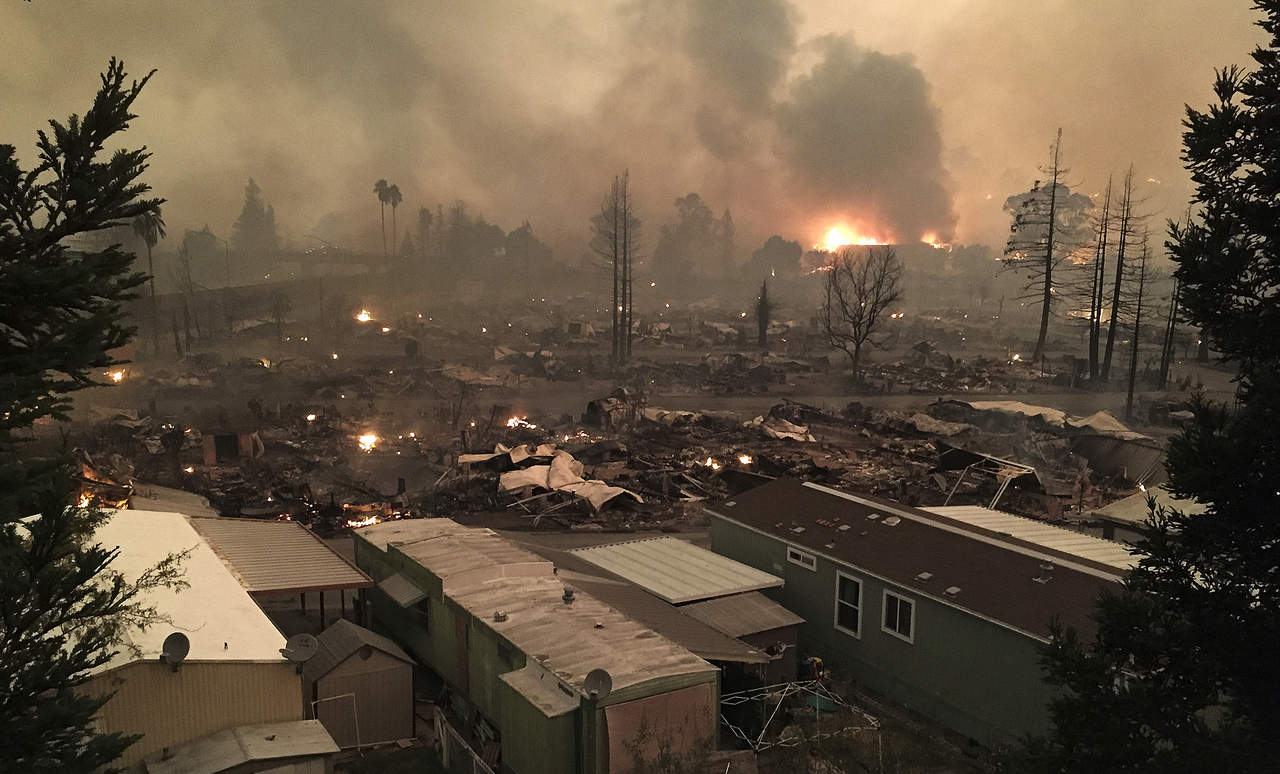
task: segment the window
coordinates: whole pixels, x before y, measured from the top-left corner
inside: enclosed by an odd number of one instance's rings
[[[914,602],[885,589],[883,603],[883,619],[882,630],[909,643],[913,643],[914,631]]]
[[[855,637],[860,637],[860,625],[861,595],[862,585],[860,580],[836,571],[835,628]]]
[[[793,547],[787,546],[787,561],[811,571],[816,571],[816,557]]]
[[[429,634],[430,632],[430,602],[429,597],[423,599],[414,605],[414,610],[419,625]]]

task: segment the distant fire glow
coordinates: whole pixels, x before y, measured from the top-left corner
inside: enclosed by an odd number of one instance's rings
[[[921,242],[929,245],[935,249],[947,250],[951,250],[951,244],[942,241],[935,232],[928,232],[921,237]]]
[[[745,454],[739,454],[738,459],[739,463],[744,466],[751,465],[754,459],[749,455]]]
[[[117,370],[109,373],[109,377],[113,382],[118,383],[122,382],[124,378],[124,372],[121,370]]]
[[[362,309],[356,314],[354,319],[362,323],[371,321],[373,319],[371,313],[366,309]]]
[[[377,435],[373,434],[366,434],[359,436],[358,443],[361,450],[365,452],[371,452],[375,447],[379,439]]]
[[[527,417],[523,417],[511,416],[506,422],[506,426],[509,428],[517,428],[536,429],[537,425],[527,421]]]
[[[370,516],[366,518],[357,520],[347,520],[345,526],[348,528],[358,528],[375,525],[381,521],[378,516]]]
[[[721,464],[717,461],[711,457],[707,457],[701,464],[713,470],[718,470],[721,468]]]
[[[833,253],[843,247],[854,245],[859,246],[868,246],[883,245],[888,243],[876,237],[869,236],[861,233],[855,229],[843,225],[832,227],[827,233],[823,241],[814,247]]]
[[[313,422],[317,419],[317,415],[313,413],[310,413],[305,416],[307,422]]]

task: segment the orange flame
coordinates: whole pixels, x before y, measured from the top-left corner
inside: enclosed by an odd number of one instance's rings
[[[854,245],[861,246],[872,246],[889,244],[880,238],[867,235],[860,232],[856,229],[843,224],[831,227],[825,236],[823,241],[815,245],[815,249],[825,250],[832,253],[843,247]]]

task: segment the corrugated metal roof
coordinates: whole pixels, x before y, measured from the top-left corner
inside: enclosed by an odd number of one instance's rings
[[[732,637],[739,637],[801,624],[805,620],[757,591],[695,602],[682,607],[681,611]]]
[[[777,577],[673,537],[661,537],[576,549],[572,553],[599,567],[616,574],[667,601],[676,604],[766,588],[782,586],[783,581]]]
[[[400,573],[396,573],[377,583],[377,587],[386,594],[402,608],[407,608],[419,602],[427,596],[426,591],[420,588]]]
[[[340,619],[317,637],[319,647],[315,655],[304,663],[303,669],[304,681],[308,684],[322,677],[362,648],[368,646],[381,651],[408,664],[414,664],[413,660],[392,640],[344,619]]]
[[[168,758],[155,758],[145,761],[147,774],[216,774],[248,763],[328,755],[339,752],[339,748],[319,720],[298,720],[237,727],[220,731],[168,752]]]
[[[1136,559],[1124,544],[1077,532],[1047,523],[979,506],[925,506],[921,510],[1000,534],[1009,536],[1075,556],[1126,570],[1136,565]]]
[[[582,693],[586,674],[597,667],[610,672],[615,690],[663,677],[715,672],[715,667],[688,650],[588,594],[578,592],[570,605],[563,600],[566,585],[555,575],[553,564],[504,540],[490,529],[465,527],[447,519],[433,518],[394,523],[395,531],[369,527],[357,533],[359,538],[398,549],[441,579],[447,596],[543,667],[574,692]],[[506,614],[503,621],[494,620],[498,611]]]
[[[533,533],[526,533],[518,538],[523,545],[554,562],[558,576],[566,585],[584,591],[703,658],[711,661],[749,663],[768,663],[768,655],[748,644],[723,633],[684,612],[685,607],[676,607],[616,575],[603,570],[570,552],[545,544],[561,542],[561,535]]]
[[[305,527],[298,522],[232,518],[192,518],[191,522],[250,592],[297,592],[361,588],[373,586],[372,580]]]

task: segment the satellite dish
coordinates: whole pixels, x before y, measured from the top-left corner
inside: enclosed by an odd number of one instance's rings
[[[177,671],[179,666],[190,652],[190,642],[188,637],[180,632],[173,632],[167,636],[163,642],[160,657],[161,662],[170,665],[173,671]]]
[[[299,667],[315,655],[319,646],[317,638],[311,634],[302,633],[291,636],[287,641],[285,647],[279,650],[282,656]]]
[[[600,669],[594,669],[586,675],[584,683],[584,688],[592,699],[602,699],[610,694],[612,687],[612,679],[610,675],[606,670]]]

